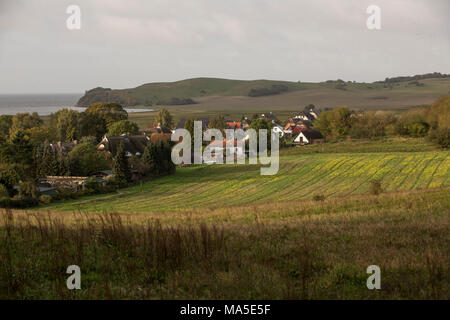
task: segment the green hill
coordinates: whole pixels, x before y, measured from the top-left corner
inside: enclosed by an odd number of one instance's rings
[[[427,104],[450,92],[450,79],[449,75],[433,74],[434,78],[422,76],[391,78],[401,80],[395,81],[388,79],[372,83],[361,83],[339,80],[316,83],[266,80],[254,80],[250,81],[213,78],[195,78],[174,82],[148,83],[135,88],[116,90],[105,88],[96,88],[88,91],[78,102],[78,107],[85,107],[95,102],[117,102],[126,106],[185,105],[196,104],[196,109],[219,110],[229,109],[264,110],[270,108],[276,110],[296,110],[298,106],[312,103],[319,107],[334,107],[340,105],[345,105],[356,108],[401,108]]]

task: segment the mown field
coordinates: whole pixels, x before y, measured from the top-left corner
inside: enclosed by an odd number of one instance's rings
[[[278,174],[271,176],[260,176],[260,165],[200,165],[177,168],[176,174],[122,190],[117,194],[96,195],[68,201],[54,203],[41,209],[57,211],[106,212],[134,213],[163,212],[194,209],[213,209],[228,206],[239,206],[249,204],[261,204],[279,201],[287,201],[310,199],[317,195],[328,197],[344,197],[368,192],[371,180],[380,179],[385,192],[433,188],[450,186],[450,159],[448,151],[407,152],[383,152],[376,148],[383,142],[354,145],[351,152],[336,152],[339,147],[333,149],[333,145],[315,146],[282,150],[280,160],[280,168]],[[410,141],[411,145],[404,150],[416,150]],[[344,151],[346,144],[341,144],[340,148]]]

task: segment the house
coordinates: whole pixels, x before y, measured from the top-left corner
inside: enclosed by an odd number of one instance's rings
[[[89,178],[90,177],[67,176],[48,176],[39,180],[39,185],[50,186],[51,188],[62,189],[79,190],[84,188]],[[106,181],[98,179],[102,184],[106,184]]]
[[[227,126],[231,129],[240,129],[241,127],[241,122],[237,122],[232,120],[226,120],[226,122]]]
[[[261,114],[260,118],[268,120],[278,121],[277,117],[271,112],[267,113],[265,113]]]
[[[126,135],[116,136],[107,136],[105,135],[97,147],[97,151],[104,151],[108,152],[113,155],[113,156],[117,154],[120,143],[124,143],[124,149],[128,157],[134,155],[139,156],[143,154],[150,137],[146,135],[130,136]],[[155,133],[153,134],[160,135]]]
[[[49,195],[51,196],[56,194],[57,192],[56,188],[52,187],[48,184],[44,185],[40,184],[38,184],[37,183],[36,188],[40,195]],[[13,188],[16,192],[19,192],[20,187],[18,186],[20,185],[13,186]]]
[[[272,131],[278,134],[279,136],[279,138],[281,138],[285,135],[284,128],[280,125],[274,122],[273,123]]]
[[[147,136],[148,141],[150,141],[154,144],[160,141],[163,142],[167,141],[171,141],[171,138],[172,134],[170,133],[154,133],[149,136]]]
[[[305,120],[305,122],[298,119],[295,119],[291,118],[286,124],[284,128],[284,130],[285,134],[290,135],[296,135],[303,131],[309,130],[308,129],[308,127]]]
[[[51,144],[50,145],[51,148],[55,151],[59,152],[68,153],[70,152],[77,146],[78,142],[79,141],[75,140],[72,142],[64,142],[58,141],[57,143]]]
[[[216,153],[222,153],[224,159],[225,159],[227,152],[234,153],[235,157],[235,159],[237,155],[241,155],[244,153],[245,145],[242,148],[238,146],[238,140],[234,139],[233,141],[224,139],[222,140],[215,140],[210,143],[209,146],[211,149],[212,156]],[[212,163],[214,162],[209,162],[205,161],[205,163]]]
[[[162,125],[159,123],[158,122],[157,126],[152,127],[144,130],[142,131],[146,134],[161,133],[172,133],[172,130],[166,126]]]
[[[315,130],[308,130],[300,132],[294,140],[294,144],[297,145],[302,145],[319,143],[323,142],[324,137],[322,135],[319,131]]]
[[[293,119],[297,119],[305,121],[311,121],[315,120],[316,117],[309,112],[303,111],[302,111],[293,117],[295,118]]]
[[[243,130],[247,130],[249,128],[251,121],[246,117],[244,117],[241,121],[241,127]]]
[[[113,170],[104,170],[96,172],[92,175],[98,178],[104,179],[109,176],[113,175]]]

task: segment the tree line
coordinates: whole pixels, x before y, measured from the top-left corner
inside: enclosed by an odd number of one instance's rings
[[[134,135],[140,133],[137,124],[128,120],[128,115],[121,105],[114,103],[96,103],[91,105],[83,112],[66,109],[54,113],[45,121],[39,117],[37,113],[20,113],[13,116],[0,116],[0,206],[22,206],[35,205],[39,196],[36,189],[35,180],[41,177],[50,176],[90,176],[97,172],[104,170],[112,170],[113,174],[108,179],[107,187],[103,189],[96,185],[95,179],[90,179],[88,186],[88,191],[105,192],[150,178],[171,174],[175,171],[175,167],[171,161],[171,143],[157,139],[154,143],[150,140],[142,157],[126,155],[125,145],[121,144],[117,153],[112,155],[106,152],[98,152],[96,145],[105,134],[118,136],[124,133]],[[159,112],[160,119],[169,125],[172,120],[171,115],[165,109]],[[48,196],[44,202],[49,201]]]
[[[388,111],[351,111],[346,107],[339,107],[332,110],[322,112],[313,124],[314,128],[319,130],[328,141],[344,139],[348,137],[356,139],[365,138],[369,139],[382,137],[388,135],[395,135],[417,137],[425,137],[438,144],[443,148],[447,148],[450,140],[449,120],[450,108],[450,94],[438,100],[429,106],[405,111],[399,114]]]

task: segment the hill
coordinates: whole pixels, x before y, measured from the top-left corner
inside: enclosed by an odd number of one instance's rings
[[[301,106],[312,103],[321,108],[332,107],[344,105],[354,108],[385,109],[398,109],[427,104],[450,92],[450,77],[442,75],[431,78],[432,74],[428,76],[399,77],[372,83],[361,83],[339,80],[331,80],[319,83],[264,80],[233,80],[214,78],[195,78],[174,82],[148,83],[135,88],[118,90],[106,88],[96,88],[88,91],[78,102],[77,106],[86,107],[91,103],[103,101],[111,101],[120,103],[126,106],[140,106],[161,105],[182,107],[189,106],[197,110],[243,110],[247,111],[296,110]]]

